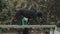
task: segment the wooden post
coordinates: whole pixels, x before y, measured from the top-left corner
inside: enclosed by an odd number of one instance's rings
[[[0,34],[2,34],[2,29],[0,27]]]

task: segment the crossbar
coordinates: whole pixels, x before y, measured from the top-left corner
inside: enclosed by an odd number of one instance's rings
[[[0,25],[0,28],[53,28],[57,25]]]

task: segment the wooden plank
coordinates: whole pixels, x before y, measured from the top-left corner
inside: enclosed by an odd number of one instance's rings
[[[0,25],[0,28],[52,28],[56,27],[56,25]]]

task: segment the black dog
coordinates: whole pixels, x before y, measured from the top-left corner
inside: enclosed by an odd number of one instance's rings
[[[29,18],[28,19],[29,22],[29,19],[33,18],[35,20],[38,22],[38,21],[35,19],[39,17],[40,19],[42,17],[42,13],[40,12],[36,12],[31,10],[21,9],[23,10],[18,10],[15,15],[15,19],[19,21],[22,20],[23,17]]]

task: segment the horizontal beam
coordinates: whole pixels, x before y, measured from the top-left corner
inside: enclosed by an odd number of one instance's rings
[[[0,28],[52,28],[56,27],[56,25],[0,25]]]

